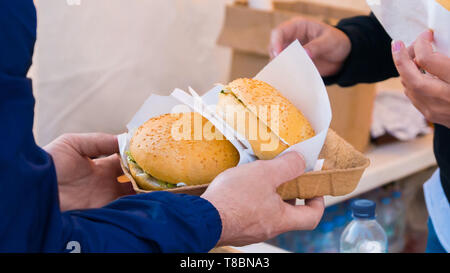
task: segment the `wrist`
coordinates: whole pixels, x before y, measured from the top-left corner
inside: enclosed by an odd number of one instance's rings
[[[347,33],[343,31],[338,27],[336,25],[335,30],[336,32],[338,37],[335,50],[339,55],[340,57],[340,66],[336,73],[332,76],[339,74],[342,70],[352,51],[352,42],[350,38],[347,34]]]
[[[348,34],[338,25],[334,27],[336,32],[337,32],[339,37],[336,50],[342,56],[340,62],[339,67],[334,74],[325,76],[323,78],[325,84],[327,85],[338,84],[344,70],[345,71],[350,57],[352,53],[353,48],[352,41]]]
[[[226,246],[229,244],[231,235],[232,233],[231,229],[232,225],[229,224],[229,218],[230,218],[227,214],[227,209],[226,209],[220,204],[224,202],[222,202],[214,198],[207,193],[206,193],[201,196],[201,197],[207,201],[214,207],[218,214],[220,221],[221,232],[216,246]]]

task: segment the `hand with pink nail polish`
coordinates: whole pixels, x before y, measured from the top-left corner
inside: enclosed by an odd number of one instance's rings
[[[296,17],[282,24],[272,31],[270,48],[269,52],[272,58],[276,56],[286,47],[294,41],[298,39],[310,56],[322,76],[332,76],[338,73],[351,52],[351,42],[347,35],[339,29],[315,20],[300,17]]]
[[[396,41],[392,43],[392,53],[395,64],[405,88],[405,93],[418,110],[426,117],[428,121],[439,124],[450,128],[450,58],[441,53],[433,51],[433,32],[427,31],[420,35],[416,41],[408,48],[405,47],[404,43],[400,41]]]

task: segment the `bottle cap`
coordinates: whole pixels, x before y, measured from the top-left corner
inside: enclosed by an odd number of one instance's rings
[[[363,199],[359,199],[352,202],[351,206],[353,214],[353,217],[357,218],[370,219],[374,219],[375,217],[375,211],[376,205],[374,201]]]

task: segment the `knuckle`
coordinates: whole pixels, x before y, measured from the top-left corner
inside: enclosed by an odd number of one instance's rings
[[[282,25],[279,26],[275,28],[271,31],[271,40],[273,41],[277,39],[281,32]]]
[[[254,162],[254,166],[255,168],[260,170],[262,171],[266,171],[267,167],[266,162],[262,160],[258,160]]]
[[[57,138],[62,141],[68,142],[72,141],[75,137],[75,134],[71,133],[65,133],[63,134],[59,137]]]
[[[427,108],[423,108],[422,111],[422,113],[427,120],[430,121],[434,121],[435,116],[434,113]]]
[[[297,18],[292,18],[292,19],[285,21],[278,25],[274,30],[275,32],[279,32],[284,30],[288,28],[291,28],[297,24]]]
[[[222,172],[218,175],[215,177],[213,181],[217,182],[218,181],[226,181],[229,176],[232,171],[233,167],[232,169],[228,169]]]
[[[302,23],[305,19],[301,16],[297,16],[293,18],[292,17],[291,22],[298,23]]]
[[[434,123],[438,123],[440,115],[438,113],[431,112],[430,111],[429,116],[427,119],[431,122]]]
[[[263,232],[262,236],[264,240],[267,240],[271,238],[276,236],[276,232],[275,234],[271,229],[265,229]]]
[[[423,80],[419,78],[414,78],[411,82],[411,86],[414,90],[415,91],[423,90],[425,86],[425,84]]]
[[[405,93],[408,92],[409,94],[410,90],[407,88],[408,84],[404,79],[405,78],[401,78],[401,83],[402,85],[405,89]]]
[[[398,68],[402,68],[404,65],[404,59],[400,57],[395,57],[397,58],[394,58],[395,63]]]
[[[405,88],[404,93],[407,97],[411,99],[412,95],[411,90],[407,88]]]
[[[301,174],[300,167],[301,169],[301,165],[296,161],[291,161],[286,164],[286,170],[285,170],[287,174],[291,177],[296,177],[300,175]]]
[[[291,26],[295,27],[297,29],[302,29],[311,23],[315,22],[311,19],[300,16],[298,16],[291,19]]]
[[[416,54],[415,61],[416,63],[419,67],[424,68],[427,66],[428,62],[427,63],[428,57],[423,54],[418,54],[417,56]]]

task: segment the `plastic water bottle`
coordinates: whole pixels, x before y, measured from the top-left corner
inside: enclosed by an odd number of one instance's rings
[[[379,216],[378,218],[381,225],[385,231],[388,239],[389,245],[393,244],[397,241],[395,230],[396,221],[397,213],[392,203],[392,199],[390,197],[386,197],[381,199],[381,203],[380,207]]]
[[[349,222],[353,220],[352,214],[352,210],[350,209],[348,209],[345,213],[346,222],[348,223]]]
[[[347,223],[347,220],[345,215],[337,215],[333,220],[334,225],[335,227],[333,233],[334,240],[336,248],[337,249],[339,249],[340,239],[341,236]]]
[[[318,252],[323,253],[337,253],[338,249],[335,243],[335,240],[333,232],[334,226],[332,222],[331,222],[326,221],[321,224],[320,229],[320,236],[317,241],[319,248]]]
[[[378,222],[376,221],[375,214],[375,210],[376,206],[375,202],[369,200],[362,199],[358,200],[355,200],[351,205],[354,220],[346,227],[341,237],[340,244],[340,253],[387,253],[387,237],[385,232]]]

